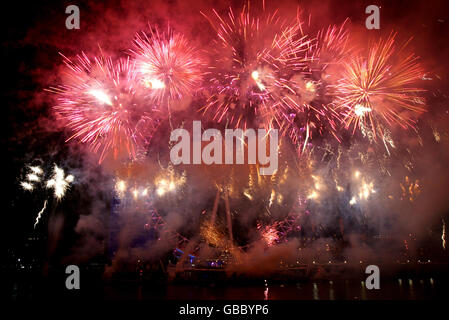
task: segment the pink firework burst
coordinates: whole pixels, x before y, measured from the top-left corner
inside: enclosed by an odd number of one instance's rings
[[[144,86],[155,100],[158,104],[167,103],[173,100],[178,100],[188,96],[192,96],[201,85],[203,71],[203,63],[198,54],[198,50],[189,44],[189,41],[185,37],[169,28],[166,32],[153,31],[151,28],[149,33],[143,32],[136,35],[134,42],[135,48],[131,51],[136,61],[137,71],[139,76]]]
[[[201,110],[215,121],[228,123],[236,127],[261,126],[266,128],[277,127],[282,128],[292,110],[297,111],[297,106],[285,98],[286,94],[293,91],[291,78],[294,73],[304,71],[305,57],[310,41],[299,33],[301,25],[298,19],[288,23],[281,19],[277,11],[270,13],[262,12],[260,16],[253,16],[247,7],[243,8],[237,16],[230,8],[226,17],[222,17],[217,11],[213,10],[214,14],[211,18],[205,15],[216,33],[217,37],[212,46],[215,51],[212,58],[212,64],[207,75],[210,94],[206,106]]]
[[[260,231],[261,237],[266,244],[266,245],[270,247],[276,244],[279,239],[279,235],[275,225],[271,225],[263,226],[259,223],[256,228]]]
[[[154,111],[148,99],[139,86],[135,65],[130,59],[121,59],[115,64],[110,58],[98,57],[90,59],[83,53],[73,61],[63,56],[65,65],[67,69],[65,83],[48,90],[57,94],[57,104],[53,107],[73,133],[66,141],[74,140],[88,144],[91,150],[99,154],[100,164],[109,154],[116,159],[125,155],[130,158],[135,158],[139,148],[148,142],[157,123],[153,119]]]
[[[291,120],[286,128],[286,130],[293,141],[298,147],[302,147],[302,152],[314,135],[322,136],[328,134],[332,135],[339,143],[341,140],[337,132],[341,121],[341,114],[336,110],[333,102],[335,87],[338,80],[335,75],[341,73],[345,61],[353,50],[348,44],[349,32],[345,22],[339,26],[330,26],[319,31],[316,37],[312,42],[307,53],[307,72],[296,73],[292,80],[294,90],[286,96],[290,104],[296,106],[299,112],[291,115]]]

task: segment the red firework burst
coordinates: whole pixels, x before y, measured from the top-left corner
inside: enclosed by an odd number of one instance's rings
[[[177,100],[187,96],[192,96],[201,85],[203,71],[203,63],[197,52],[196,48],[192,47],[184,37],[170,29],[162,33],[150,29],[149,33],[142,32],[136,35],[134,42],[135,48],[132,52],[136,61],[137,71],[141,80],[153,98],[160,104],[164,102],[167,103],[172,100]]]
[[[83,53],[73,61],[63,56],[65,65],[68,69],[65,83],[49,90],[57,94],[57,104],[53,107],[65,122],[67,126],[73,133],[67,140],[77,140],[82,143],[87,143],[91,150],[99,154],[100,164],[109,154],[116,158],[125,154],[131,158],[136,158],[138,147],[144,145],[151,137],[151,133],[155,126],[155,122],[152,117],[152,108],[146,96],[139,87],[134,63],[127,59],[122,59],[115,63],[110,58],[98,57],[90,59]]]
[[[396,124],[403,128],[415,127],[415,117],[426,110],[424,100],[421,95],[424,90],[420,89],[417,85],[418,81],[423,77],[424,72],[418,61],[417,57],[412,53],[404,54],[405,45],[398,48],[394,35],[390,35],[386,40],[380,40],[372,45],[366,57],[358,56],[346,65],[343,76],[337,87],[337,104],[344,114],[344,123],[347,128],[352,127],[354,132],[356,128],[360,128],[364,133],[369,131],[374,139],[379,135],[382,139],[384,135],[383,126]]]

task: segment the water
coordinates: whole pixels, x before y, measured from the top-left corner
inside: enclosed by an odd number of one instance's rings
[[[66,290],[65,285],[65,273],[59,277],[49,278],[32,276],[28,277],[16,277],[7,279],[1,287],[1,295],[3,299],[10,300],[68,299],[75,298],[94,300],[158,300],[162,299],[177,300],[227,300],[231,299],[254,300],[411,300],[434,299],[449,299],[449,278],[443,274],[437,275],[381,277],[379,290],[366,288],[364,282],[353,278],[347,279],[338,277],[318,280],[311,279],[295,280],[278,280],[262,279],[247,281],[234,280],[218,281],[187,281],[169,282],[149,280],[124,280],[104,281],[101,276],[94,276],[90,277],[85,275],[81,278],[81,290]]]
[[[138,300],[157,299],[184,300],[228,300],[233,299],[240,300],[410,300],[433,299],[449,299],[449,291],[445,282],[439,282],[432,278],[418,279],[397,279],[382,280],[380,290],[368,290],[363,282],[344,280],[318,281],[309,281],[293,283],[280,283],[272,284],[268,281],[259,285],[218,285],[170,284],[163,286],[154,287],[143,284],[112,284],[104,287],[104,299],[134,299]]]

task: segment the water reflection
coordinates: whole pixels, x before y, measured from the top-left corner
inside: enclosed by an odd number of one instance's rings
[[[366,294],[366,290],[364,281],[361,281],[361,288],[360,292],[361,298],[362,300],[366,300],[367,299]]]
[[[329,300],[335,300],[333,285],[333,281],[329,281],[330,288],[329,289]]]
[[[318,289],[318,287],[316,283],[314,281],[313,286],[313,299],[315,300],[319,300]]]
[[[227,300],[231,299],[238,300],[325,300],[371,300],[375,299],[390,300],[431,299],[449,299],[449,291],[447,290],[449,279],[443,278],[437,281],[433,278],[408,278],[401,278],[381,279],[381,286],[379,290],[369,290],[363,281],[334,279],[335,280],[308,280],[284,283],[261,280],[261,283],[243,284],[237,282],[207,283],[176,283],[155,285],[149,282],[119,282],[99,283],[98,287],[93,287],[88,292],[93,299],[141,300],[164,299],[182,300],[187,299],[211,300],[220,299]],[[49,288],[45,285],[41,286],[18,282],[10,285],[9,293],[3,296],[13,300],[25,299],[30,300],[51,297],[62,293]]]

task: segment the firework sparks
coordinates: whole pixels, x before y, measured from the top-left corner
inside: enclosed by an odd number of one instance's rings
[[[350,205],[354,205],[359,202],[365,200],[365,201],[369,199],[371,195],[372,195],[376,193],[376,191],[374,187],[374,182],[372,181],[367,182],[368,180],[360,171],[356,170],[353,175],[355,181],[354,181],[356,185],[358,190],[357,194],[353,196],[349,202]]]
[[[54,196],[59,200],[64,196],[66,191],[69,186],[74,180],[74,175],[69,175],[65,176],[64,170],[60,168],[56,165],[54,165],[53,172],[51,179],[47,180],[45,184],[46,188],[54,190]],[[24,190],[33,191],[35,186],[34,187],[34,183],[38,184],[43,182],[42,180],[44,173],[43,169],[38,166],[29,166],[28,169],[29,173],[26,175],[27,181],[21,182],[21,185]],[[44,203],[42,209],[38,213],[34,224],[34,228],[36,228],[41,218],[47,207],[48,201],[48,196]]]
[[[156,178],[154,183],[156,188],[156,193],[160,198],[169,192],[173,192],[182,187],[186,180],[185,171],[180,175],[176,174],[172,167],[167,168],[161,175]]]
[[[275,190],[273,189],[272,189],[269,201],[269,207],[271,207],[275,198],[276,194]]]
[[[349,30],[347,27],[347,20],[339,26],[333,25],[319,31],[317,36],[312,46],[310,46],[309,55],[313,58],[312,60],[311,67],[314,72],[319,72],[320,79],[323,80],[333,75],[327,72],[330,67],[335,66],[340,66],[347,58],[353,52],[353,48],[349,44]]]
[[[308,194],[307,199],[311,200],[315,200],[319,198],[320,189],[321,190],[323,189],[323,185],[322,180],[319,176],[313,175],[311,175],[311,177],[314,183],[314,187],[310,193]]]
[[[29,168],[33,173],[37,175],[41,175],[43,174],[43,170],[38,166],[30,166]]]
[[[34,189],[34,183],[37,183],[41,181],[41,177],[39,177],[43,174],[43,170],[40,167],[36,166],[29,166],[28,168],[29,172],[26,176],[26,181],[22,181],[21,184],[22,188],[27,191],[33,191]]]
[[[317,199],[319,196],[318,192],[314,190],[314,191],[311,192],[307,197],[307,199]]]
[[[74,177],[73,175],[69,175],[65,176],[65,174],[64,170],[55,165],[53,171],[53,175],[51,179],[46,182],[46,187],[50,189],[50,188],[54,190],[54,195],[57,199],[61,199],[65,194],[67,189],[72,182],[74,181]]]
[[[344,74],[337,87],[337,105],[343,110],[345,127],[353,127],[353,133],[356,128],[361,128],[362,132],[369,130],[375,140],[377,136],[383,137],[385,131],[381,124],[391,125],[396,124],[403,128],[409,128],[415,125],[414,116],[425,111],[424,100],[420,95],[423,91],[416,86],[417,82],[421,79],[424,72],[414,55],[410,54],[399,61],[395,61],[394,58],[401,55],[403,48],[397,48],[395,36],[393,35],[385,40],[380,40],[372,46],[366,58],[359,56],[346,64]]]
[[[150,115],[152,110],[151,105],[139,86],[135,65],[130,59],[122,59],[115,63],[111,60],[103,57],[90,59],[83,53],[74,62],[64,56],[64,62],[68,70],[68,79],[65,84],[50,89],[49,91],[56,93],[58,102],[54,109],[66,122],[68,128],[74,132],[66,141],[74,139],[83,143],[87,143],[92,150],[100,155],[99,160],[100,164],[109,153],[115,158],[123,154],[132,158],[136,157],[138,147],[145,144],[151,138],[151,134],[155,127],[155,123]]]
[[[304,37],[296,37],[300,28],[300,22],[296,20],[290,23],[281,20],[277,11],[270,13],[263,12],[260,17],[252,15],[246,6],[236,15],[231,8],[226,17],[221,16],[214,10],[214,16],[211,18],[203,14],[217,33],[217,39],[214,44],[215,52],[213,63],[207,76],[211,93],[207,104],[203,109],[204,114],[209,114],[215,122],[227,122],[237,127],[245,128],[253,124],[258,125],[262,124],[266,129],[275,126],[282,128],[287,120],[291,109],[299,111],[299,107],[284,97],[289,92],[294,92],[293,83],[290,79],[294,71],[303,70],[305,52],[311,42]]]
[[[119,195],[124,193],[126,191],[127,185],[126,187],[126,182],[123,180],[119,180],[116,182],[115,189],[116,191]]]
[[[354,111],[355,115],[359,117],[364,117],[366,114],[367,113],[372,111],[372,109],[368,107],[364,107],[363,105],[357,104],[356,106],[355,104]]]
[[[201,234],[205,241],[211,245],[217,247],[222,247],[226,246],[227,242],[225,239],[225,235],[218,231],[216,225],[215,227],[211,221],[205,221],[202,225],[200,229]]]
[[[349,33],[345,21],[342,25],[329,27],[320,31],[316,37],[309,44],[305,59],[306,67],[291,78],[293,90],[287,93],[285,99],[298,109],[291,113],[285,129],[294,144],[298,146],[298,150],[303,153],[314,136],[330,136],[341,142],[338,129],[341,122],[341,113],[335,109],[333,97],[337,80],[336,75],[340,74],[344,61],[349,57],[353,50],[348,44]]]
[[[162,179],[156,182],[157,186],[157,188],[156,193],[159,195],[157,196],[162,196],[167,192],[175,190],[176,186],[175,182],[171,181],[168,181],[164,179]]]
[[[279,241],[279,234],[276,228],[276,222],[275,224],[263,227],[261,224],[258,224],[257,229],[260,230],[262,239],[263,239],[267,246],[272,246],[277,242]]]
[[[144,32],[137,34],[134,42],[135,48],[132,52],[136,60],[137,67],[137,71],[145,87],[149,90],[150,94],[158,103],[162,103],[164,99],[173,100],[177,100],[186,96],[190,96],[197,90],[201,83],[202,77],[202,61],[196,54],[197,50],[191,46],[186,38],[170,29],[164,33],[157,31]]]
[[[23,189],[28,191],[32,191],[34,188],[32,184],[28,182],[21,182],[21,185]]]
[[[34,174],[28,174],[27,177],[28,181],[38,182],[40,181],[40,177],[38,175]]]

